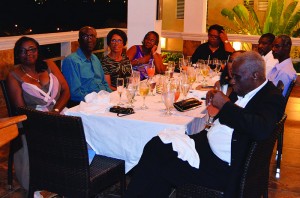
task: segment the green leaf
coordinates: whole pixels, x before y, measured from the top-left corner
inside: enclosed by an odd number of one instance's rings
[[[291,35],[292,31],[297,24],[299,23],[300,17],[300,10],[298,10],[289,20],[287,23],[287,24],[284,30],[283,31],[284,35],[285,34]]]

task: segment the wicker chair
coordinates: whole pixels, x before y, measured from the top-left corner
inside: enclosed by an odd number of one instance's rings
[[[240,182],[238,197],[241,198],[259,198],[263,195],[264,198],[268,198],[268,192],[269,170],[270,162],[274,146],[277,138],[279,134],[282,129],[287,116],[286,117],[286,113],[282,118],[277,124],[276,128],[270,138],[266,140],[262,141],[258,141],[252,142],[244,166],[242,176]],[[202,186],[187,184],[176,189],[176,198],[213,198],[230,197],[234,197],[234,195],[226,195],[225,197],[225,192],[221,192],[216,190],[207,188]]]
[[[16,148],[17,140],[15,139],[10,142],[10,146],[8,160],[7,179],[8,185],[8,189],[12,189],[13,179],[13,158]],[[2,93],[4,97],[8,115],[9,117],[17,115],[16,114],[11,104],[7,90],[7,85],[5,80],[0,80],[0,82]],[[20,130],[19,132],[21,132]]]
[[[277,144],[276,163],[276,174],[275,176],[276,178],[280,178],[280,169],[282,156],[283,144],[284,130],[284,126],[278,137]],[[290,84],[286,94],[285,97],[285,108],[287,105],[287,103],[289,99],[289,97],[291,93],[294,86],[295,86],[296,80],[293,80]],[[283,87],[282,90],[283,92]],[[278,88],[278,85],[277,86]]]
[[[106,188],[120,180],[120,189],[122,197],[125,190],[126,181],[125,180],[125,161],[98,155],[95,156],[91,164],[89,166],[87,145],[84,132],[82,121],[80,117],[68,116],[45,112],[38,111],[24,107],[19,107],[17,113],[27,115],[27,120],[23,122],[24,129],[28,145],[30,170],[30,180],[28,197],[32,198],[35,190],[46,190],[63,196],[75,198],[84,198],[94,196]]]

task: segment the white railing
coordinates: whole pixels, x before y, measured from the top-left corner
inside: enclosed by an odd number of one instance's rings
[[[54,44],[61,43],[61,56],[68,56],[71,52],[71,42],[78,40],[78,31],[73,31],[71,32],[50,33],[44,34],[40,34],[26,35],[36,39],[41,45]],[[205,33],[201,34],[195,33],[175,32],[163,30],[161,36],[167,38],[175,38],[185,40],[202,41],[207,40],[207,34]],[[231,42],[245,42],[253,44],[257,44],[260,36],[258,35],[246,35],[232,34],[228,34],[228,37]],[[11,36],[9,37],[0,37],[0,50],[6,50],[13,49],[15,44],[16,40],[22,36]],[[99,38],[106,38],[107,34],[113,28],[106,28],[104,29],[97,29],[97,34]],[[300,46],[300,38],[292,38],[293,46]],[[98,49],[106,51],[107,49],[106,39],[104,39],[104,49]],[[127,29],[121,29],[126,32],[127,32]],[[173,49],[168,49],[171,50]]]

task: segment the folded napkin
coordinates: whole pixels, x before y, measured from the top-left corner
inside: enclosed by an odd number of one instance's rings
[[[188,162],[191,166],[196,168],[199,169],[200,163],[200,159],[198,154],[195,148],[195,143],[193,139],[191,139],[188,135],[187,136],[183,130],[176,130],[166,129],[158,133],[158,135],[164,144],[172,143],[172,147],[174,151],[178,152],[178,158],[182,159],[184,161],[188,161]]]
[[[201,100],[201,98],[205,98],[206,96],[207,91],[199,90],[190,90],[187,96],[187,98],[189,98],[193,97],[199,100]]]
[[[99,91],[98,93],[94,92],[91,93],[86,95],[85,97],[85,101],[86,103],[103,104],[108,104],[110,101],[110,93],[104,90]]]
[[[110,93],[106,91],[102,90],[101,91],[97,93],[95,92],[90,93],[85,96],[85,102],[82,101],[80,102],[78,110],[82,113],[88,114],[95,113],[103,113],[107,112],[112,105],[110,103]]]

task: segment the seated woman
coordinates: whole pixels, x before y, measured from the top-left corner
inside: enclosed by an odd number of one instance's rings
[[[14,68],[8,75],[7,79],[8,89],[8,93],[11,99],[11,101],[14,107],[26,106],[43,111],[50,111],[56,113],[60,113],[65,107],[70,97],[70,93],[68,85],[62,74],[56,64],[51,61],[44,61],[39,53],[39,44],[35,39],[23,36],[15,43],[14,52],[16,66]],[[26,189],[28,189],[29,183],[29,166],[27,145],[24,134],[21,136],[23,147],[15,153],[15,159],[14,166],[17,178],[22,186]]]
[[[124,83],[126,77],[131,76],[132,70],[132,68],[130,64],[130,61],[127,56],[123,53],[123,49],[126,44],[127,40],[127,36],[125,32],[119,29],[113,29],[108,33],[107,38],[107,43],[110,49],[110,50],[109,54],[104,57],[101,62],[104,72],[105,76],[105,80],[106,80],[111,90],[116,90],[116,84],[117,78],[124,78]]]
[[[227,60],[228,57],[234,50],[229,41],[226,33],[223,27],[217,24],[213,24],[215,25],[210,26],[208,30],[208,41],[199,45],[197,49],[195,51],[192,56],[192,62],[195,63],[200,59],[206,60],[208,59],[212,60],[216,58],[220,60]]]
[[[145,65],[154,63],[155,67],[156,73],[163,73],[166,69],[163,63],[161,55],[156,52],[158,43],[159,43],[159,34],[154,31],[149,31],[145,36],[143,40],[142,45],[135,45],[131,47],[127,50],[127,55],[133,67],[133,70],[140,71],[141,75],[141,80],[147,78],[148,78],[147,71],[146,73]]]

